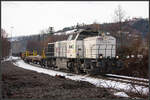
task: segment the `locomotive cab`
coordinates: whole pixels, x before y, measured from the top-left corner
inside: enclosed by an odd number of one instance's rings
[[[98,32],[94,32],[85,30],[80,29],[82,30],[77,30],[79,31],[75,32],[74,33],[69,35],[67,42],[67,58],[78,58],[76,57],[84,58],[84,51],[85,53],[84,48],[84,41],[83,41],[85,38],[93,36],[98,35]]]

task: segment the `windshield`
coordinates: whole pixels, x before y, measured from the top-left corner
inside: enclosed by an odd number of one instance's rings
[[[73,40],[76,38],[77,34],[70,34],[67,40],[70,40],[68,41]]]

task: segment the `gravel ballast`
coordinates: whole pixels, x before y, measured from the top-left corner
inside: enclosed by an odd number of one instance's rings
[[[112,92],[111,91],[104,88],[97,87],[87,82],[78,81],[74,81],[69,79],[67,79],[64,77],[57,76],[53,77],[45,74],[39,73],[32,71],[26,70],[22,68],[17,67],[10,62],[4,62],[1,64],[2,68],[2,97],[5,98],[59,98],[63,99],[68,98],[112,98],[110,99],[117,98],[122,98],[120,97],[114,96]]]

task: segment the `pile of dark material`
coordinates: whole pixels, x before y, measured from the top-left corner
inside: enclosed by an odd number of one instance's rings
[[[132,58],[124,61],[125,65],[123,69],[121,71],[117,71],[113,73],[115,74],[123,75],[135,77],[146,78],[148,79],[149,76],[148,71],[148,56],[143,57],[145,58],[140,59],[136,58]]]
[[[62,99],[69,98],[112,98],[120,98],[113,95],[113,94],[110,90],[108,91],[107,89],[95,87],[95,86],[91,84],[86,82],[82,82],[70,80],[65,78],[66,77],[58,76],[53,77],[48,75],[27,70],[15,66],[9,62],[4,62],[2,65],[2,94],[3,98],[54,98],[52,99],[58,98]]]

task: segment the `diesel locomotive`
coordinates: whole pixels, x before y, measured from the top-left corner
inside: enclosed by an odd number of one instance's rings
[[[43,67],[55,67],[61,69],[66,69],[70,71],[70,72],[81,73],[94,73],[101,74],[112,73],[113,71],[121,69],[123,66],[122,60],[118,58],[120,57],[116,55],[116,38],[114,37],[103,33],[99,34],[99,32],[91,31],[92,30],[87,30],[79,29],[81,30],[77,30],[70,34],[69,35],[67,40],[59,41],[51,43],[48,43],[48,46],[45,52],[40,56],[28,56],[23,59],[27,62],[34,62],[38,63]]]

